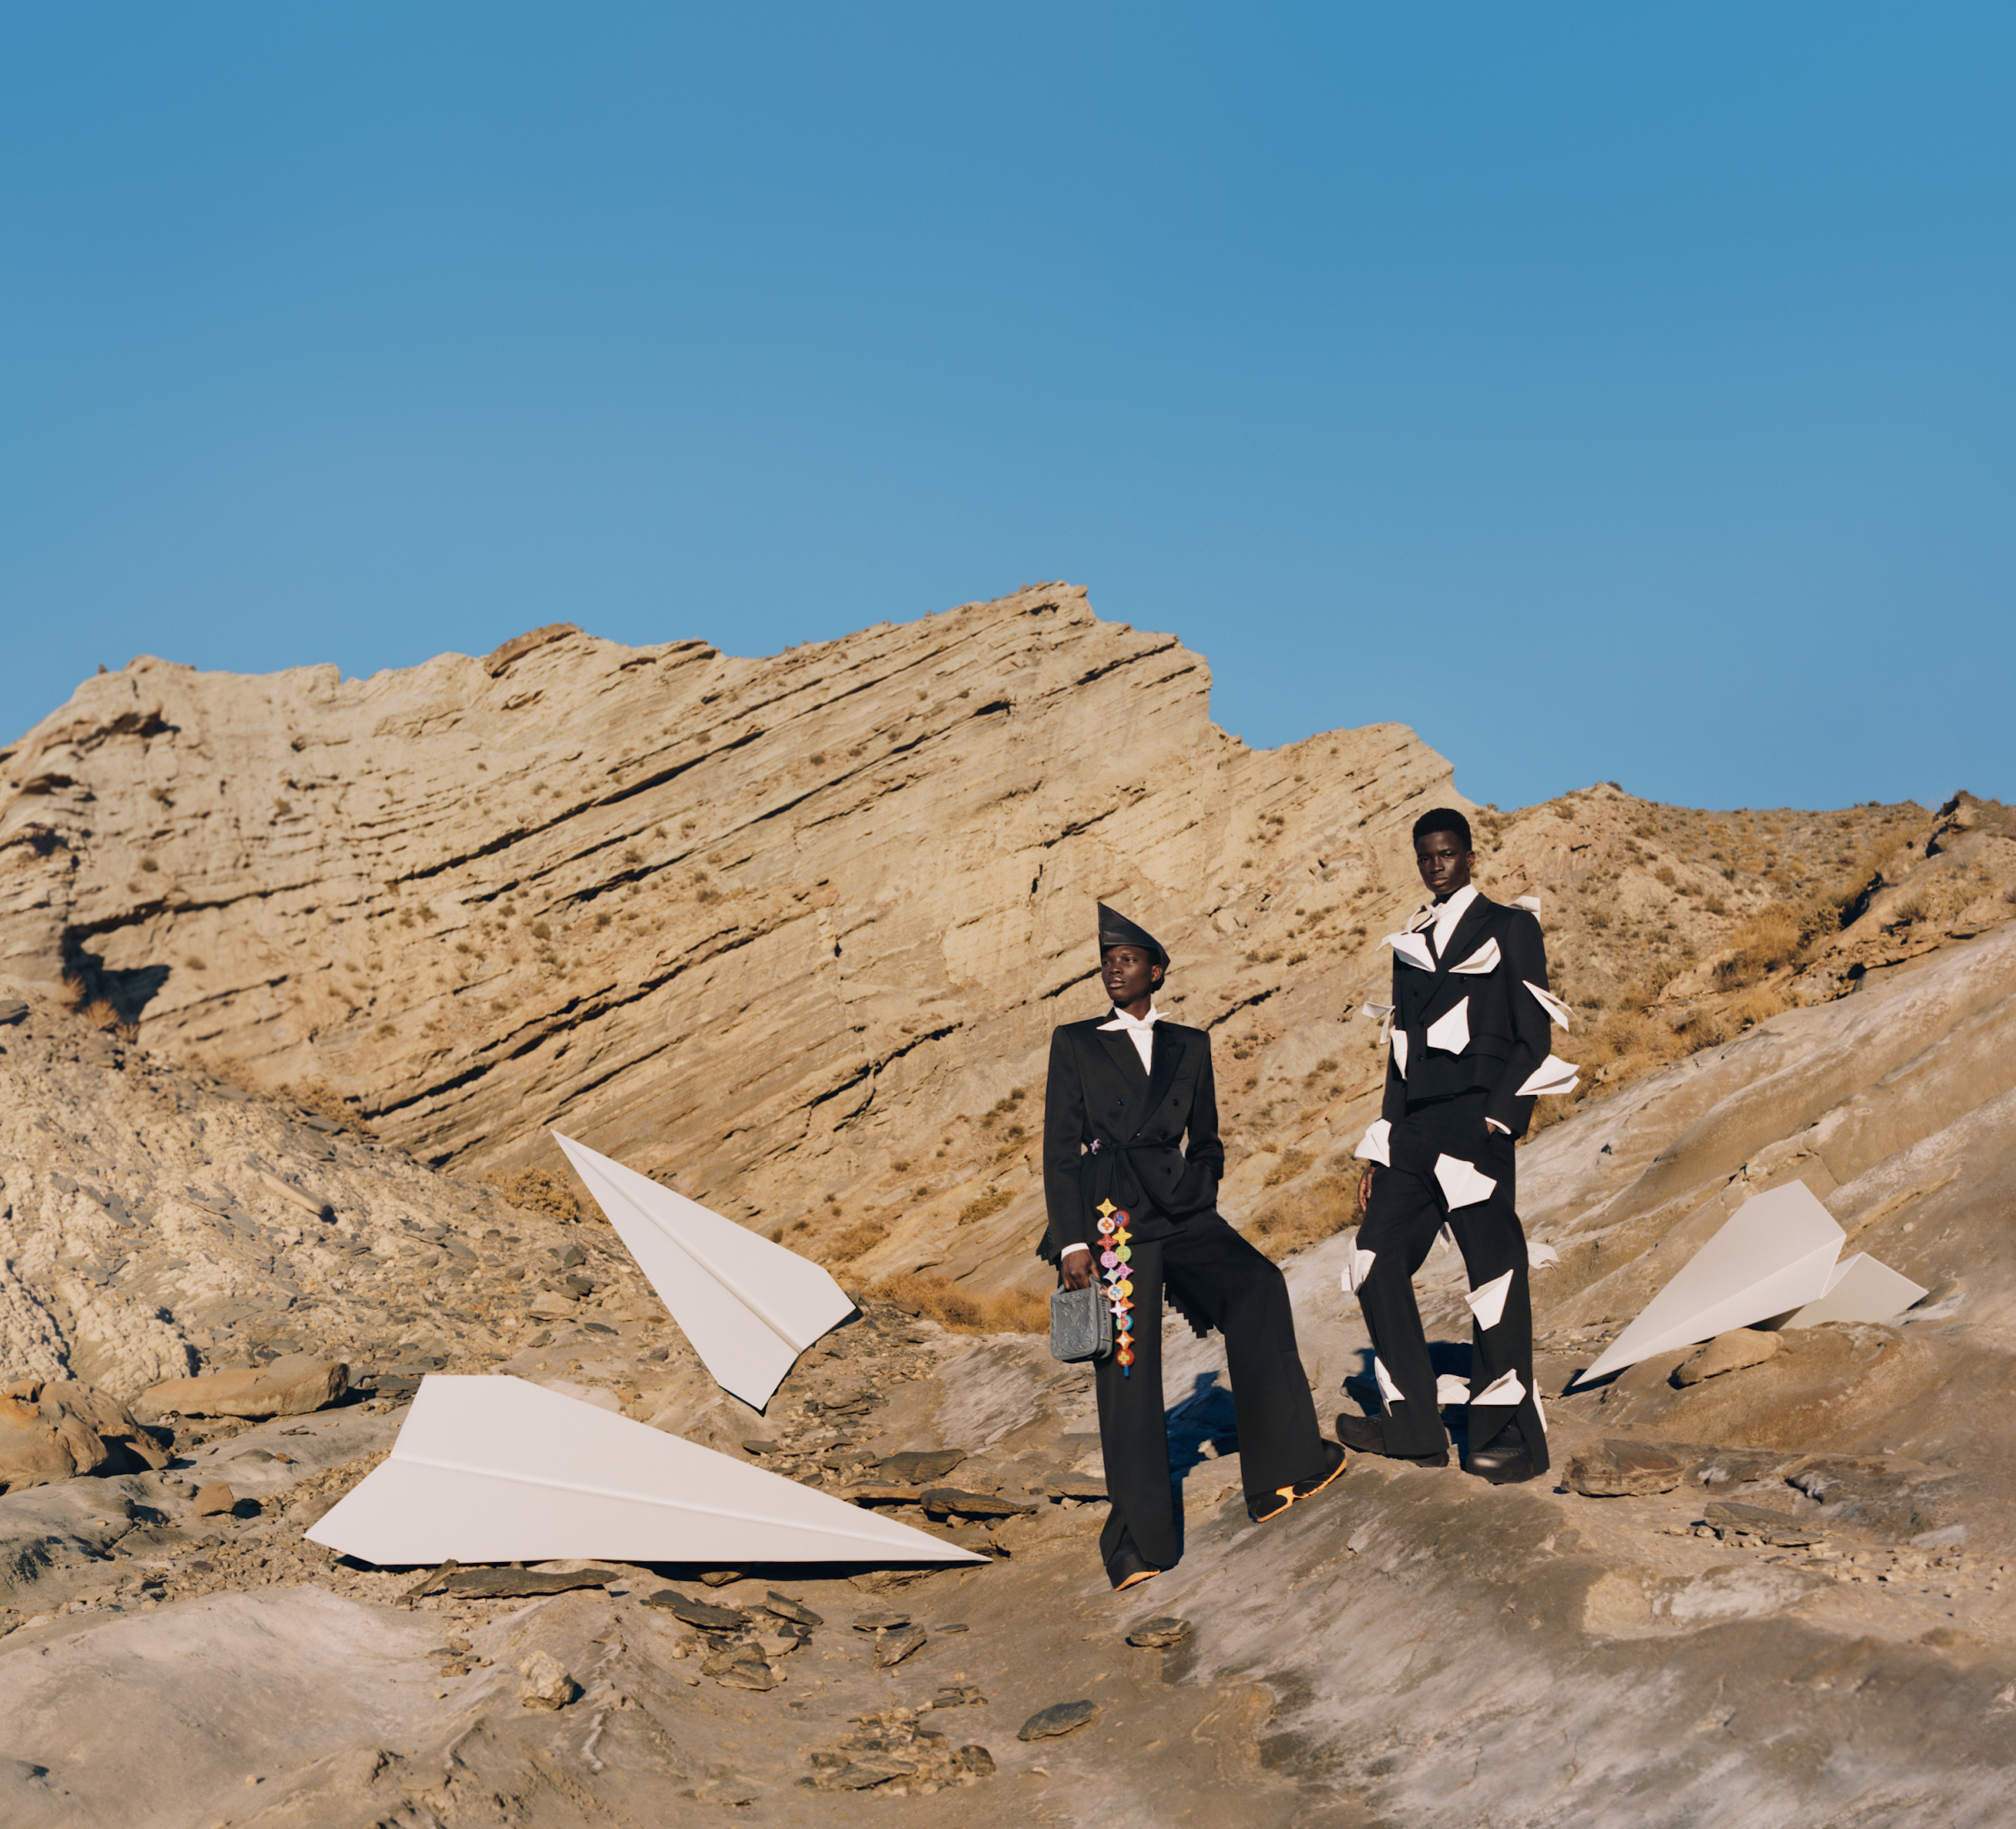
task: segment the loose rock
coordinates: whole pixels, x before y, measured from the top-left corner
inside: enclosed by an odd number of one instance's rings
[[[963,1451],[954,1448],[934,1451],[907,1451],[880,1459],[877,1469],[884,1479],[914,1483],[942,1479],[967,1457]]]
[[[1764,1362],[1777,1354],[1782,1344],[1777,1333],[1753,1329],[1740,1329],[1722,1333],[1701,1347],[1676,1369],[1672,1376],[1681,1386],[1690,1386],[1710,1378]]]
[[[524,1707],[555,1710],[563,1708],[574,1700],[578,1688],[568,1672],[549,1653],[537,1650],[518,1665],[522,1679],[518,1688],[519,1700]]]
[[[693,1599],[668,1589],[644,1597],[646,1604],[665,1609],[684,1623],[704,1630],[713,1632],[742,1629],[749,1625],[749,1615],[740,1610],[722,1607]]]
[[[992,1495],[974,1493],[956,1488],[941,1487],[927,1488],[918,1500],[928,1515],[938,1517],[952,1514],[972,1518],[999,1518],[1030,1513],[1036,1509],[1034,1506]]]
[[[774,1591],[769,1591],[762,1604],[762,1610],[793,1623],[809,1629],[824,1625],[823,1617],[794,1600]]]
[[[1732,1502],[1715,1502],[1705,1507],[1705,1521],[1725,1540],[1733,1536],[1752,1536],[1779,1546],[1798,1546],[1824,1541],[1826,1530],[1809,1527],[1791,1515],[1760,1507]]]
[[[205,1484],[196,1492],[193,1506],[193,1515],[200,1517],[231,1513],[237,1503],[236,1498],[229,1484],[219,1481]]]
[[[157,1384],[144,1393],[135,1407],[142,1418],[175,1413],[188,1416],[229,1416],[249,1419],[310,1413],[340,1399],[348,1389],[348,1367],[344,1364],[295,1354],[281,1358],[261,1368],[235,1368]]]
[[[1564,1481],[1571,1490],[1588,1496],[1618,1496],[1658,1494],[1675,1490],[1685,1477],[1688,1463],[1680,1454],[1655,1445],[1612,1438],[1604,1440],[1571,1454],[1564,1470]]]
[[[1017,1739],[1025,1742],[1066,1735],[1078,1730],[1099,1717],[1099,1705],[1088,1699],[1052,1705],[1028,1718],[1018,1732]]]
[[[921,1627],[909,1625],[879,1635],[875,1650],[875,1662],[877,1668],[890,1668],[922,1648],[927,1637]]]
[[[1161,1616],[1143,1622],[1128,1633],[1125,1643],[1137,1648],[1162,1649],[1177,1644],[1189,1636],[1191,1629],[1188,1622],[1174,1616]]]

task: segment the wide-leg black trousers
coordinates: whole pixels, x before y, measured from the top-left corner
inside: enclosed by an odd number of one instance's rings
[[[1111,1571],[1124,1547],[1160,1569],[1173,1566],[1181,1552],[1180,1531],[1170,1468],[1162,1380],[1161,1336],[1165,1286],[1186,1315],[1223,1333],[1235,1405],[1244,1487],[1250,1507],[1272,1510],[1280,1488],[1313,1477],[1324,1464],[1323,1444],[1298,1350],[1286,1284],[1280,1269],[1214,1211],[1172,1223],[1151,1220],[1133,1228],[1132,1272],[1135,1362],[1127,1373],[1111,1356],[1097,1364],[1094,1377],[1111,1513],[1101,1539],[1101,1553]]]
[[[1532,1326],[1526,1242],[1517,1210],[1514,1140],[1484,1125],[1485,1093],[1480,1091],[1413,1106],[1392,1125],[1388,1146],[1392,1166],[1378,1167],[1355,1246],[1372,1257],[1357,1286],[1358,1297],[1373,1340],[1384,1405],[1384,1437],[1389,1451],[1406,1456],[1432,1455],[1447,1448],[1433,1369],[1411,1282],[1446,1221],[1465,1261],[1473,1306],[1469,1444],[1481,1449],[1515,1420],[1541,1471],[1550,1463],[1532,1371]],[[1445,1158],[1467,1164],[1496,1184],[1486,1199],[1453,1206],[1436,1168]],[[1479,1404],[1477,1399],[1507,1377],[1517,1382],[1517,1401]]]

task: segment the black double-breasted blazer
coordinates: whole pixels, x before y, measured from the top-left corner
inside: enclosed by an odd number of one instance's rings
[[[1395,948],[1391,1037],[1382,1116],[1390,1120],[1403,1117],[1409,1101],[1439,1098],[1480,1089],[1488,1093],[1485,1113],[1517,1137],[1526,1132],[1535,1099],[1517,1091],[1549,1056],[1552,1019],[1530,987],[1548,990],[1545,946],[1539,922],[1528,910],[1494,903],[1480,892],[1467,907],[1438,955],[1430,926],[1413,934],[1414,947]],[[1426,965],[1407,957],[1410,950],[1427,955]]]
[[[1128,1210],[1137,1228],[1156,1218],[1173,1221],[1215,1208],[1223,1164],[1208,1034],[1201,1030],[1158,1019],[1152,1034],[1151,1071],[1145,1071],[1129,1034],[1100,1029],[1104,1017],[1060,1026],[1053,1034],[1046,1095],[1042,1152],[1048,1225],[1039,1253],[1052,1263],[1072,1243],[1098,1249],[1096,1207],[1105,1199]]]

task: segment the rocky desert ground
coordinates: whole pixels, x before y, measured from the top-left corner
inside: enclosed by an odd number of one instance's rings
[[[1096,1009],[1091,904],[1115,900],[1170,943],[1172,1014],[1212,1029],[1233,1153],[1226,1210],[1286,1264],[1322,1412],[1366,1403],[1365,1335],[1337,1282],[1351,1241],[1350,1152],[1375,1106],[1383,934],[1417,900],[1404,833],[1417,810],[1457,795],[1447,763],[1396,725],[1255,752],[1210,722],[1208,666],[1175,640],[1098,620],[1082,591],[1059,584],[755,661],[688,640],[630,650],[559,624],[473,658],[346,682],[330,668],[236,678],[144,658],[98,677],[0,757],[0,1813],[9,1824],[592,1824],[669,1820],[965,1822],[977,1808],[1068,1824],[1957,1824],[2003,1821],[2016,1733],[2007,1376],[2016,1286],[2006,1242],[2016,1145],[2016,821],[1996,803],[1710,813],[1651,804],[1607,782],[1526,810],[1474,809],[1489,889],[1537,896],[1588,1086],[1521,1149],[1521,1210],[1558,1260],[1535,1279],[1557,1478],[1514,1488],[1362,1459],[1323,1497],[1257,1528],[1240,1504],[1231,1408],[1215,1344],[1172,1330],[1168,1391],[1190,1539],[1179,1567],[1118,1598],[1092,1549],[1103,1511],[1088,1379],[1044,1350],[1035,1146],[1049,1027]],[[972,1567],[378,1569],[332,1555],[304,1533],[387,1452],[423,1376],[508,1370],[949,1535],[988,1557]],[[830,1266],[860,1304],[758,1414],[718,1391],[548,1140],[555,1125]],[[1708,1377],[1669,1353],[1589,1390],[1559,1394],[1745,1196],[1798,1178],[1867,1250],[1931,1292],[1897,1322],[1782,1333]],[[1455,1371],[1468,1350],[1459,1265],[1445,1253],[1424,1272],[1424,1309]]]

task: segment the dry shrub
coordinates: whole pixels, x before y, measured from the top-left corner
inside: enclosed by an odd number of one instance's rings
[[[1321,1175],[1300,1196],[1281,1202],[1262,1215],[1247,1231],[1248,1239],[1276,1261],[1357,1222],[1359,1218],[1356,1174],[1336,1173]]]
[[[1269,1171],[1262,1182],[1264,1187],[1271,1189],[1282,1185],[1305,1172],[1311,1166],[1313,1158],[1301,1149],[1291,1147],[1281,1153],[1276,1162]]]
[[[371,1127],[365,1122],[356,1102],[347,1098],[325,1079],[318,1079],[298,1086],[283,1085],[278,1090],[278,1096],[311,1113],[332,1120],[358,1135],[373,1136]]]
[[[495,1188],[506,1202],[524,1210],[549,1214],[567,1221],[580,1218],[581,1210],[573,1186],[563,1178],[544,1169],[529,1168],[512,1174],[493,1173],[484,1177],[486,1184]]]
[[[1723,1015],[1733,1023],[1737,1031],[1762,1023],[1773,1016],[1794,1007],[1795,1000],[1785,987],[1767,983],[1754,987],[1727,1006]]]
[[[1012,1203],[1013,1195],[999,1188],[991,1187],[962,1207],[957,1217],[958,1223],[963,1225],[985,1219],[1006,1209]]]
[[[1783,904],[1775,904],[1743,922],[1733,937],[1737,954],[1717,967],[1717,979],[1724,988],[1735,988],[1754,983],[1769,972],[1792,961],[1809,936],[1809,928],[1816,930],[1822,924],[1816,911],[1798,911]]]
[[[84,1003],[77,1013],[87,1026],[100,1030],[116,1030],[121,1027],[121,1019],[115,1006],[108,999],[100,997]]]
[[[971,1333],[1043,1333],[1049,1326],[1048,1295],[1042,1291],[1016,1290],[987,1296],[970,1291],[949,1280],[920,1272],[907,1272],[884,1278],[869,1289],[868,1296],[937,1321],[952,1331]]]
[[[873,1217],[855,1221],[823,1248],[827,1264],[835,1266],[851,1263],[887,1238],[889,1228],[885,1221]]]

